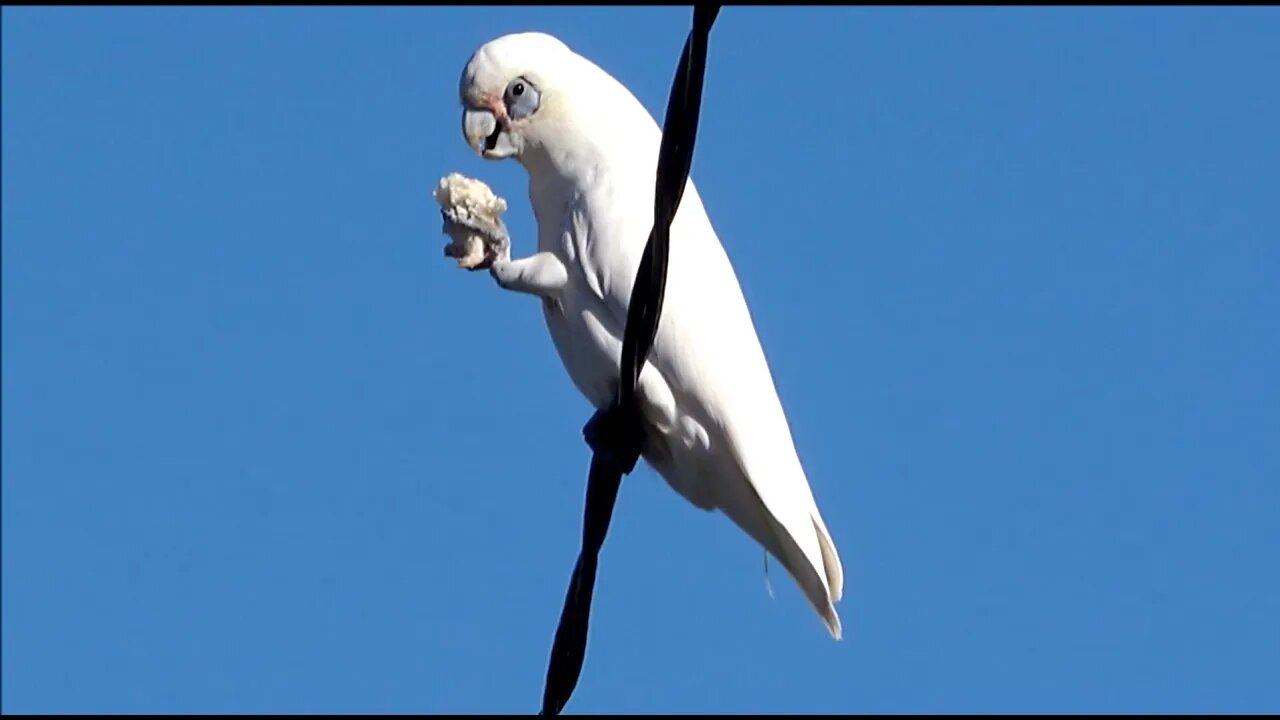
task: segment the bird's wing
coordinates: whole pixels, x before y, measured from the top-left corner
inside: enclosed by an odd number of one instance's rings
[[[832,605],[842,597],[843,572],[836,548],[822,518],[794,446],[791,432],[737,277],[690,180],[672,227],[666,293],[657,335],[640,382],[642,400],[663,405],[654,413],[694,422],[702,428],[709,451],[697,477],[682,480],[706,484],[714,504],[774,553],[795,577],[836,638],[840,636],[840,623]],[[595,203],[587,223],[597,240],[582,259],[588,282],[604,307],[612,346],[619,349],[634,279],[653,213],[633,194],[625,200],[617,196]],[[660,377],[646,382],[647,375],[655,370]],[[652,198],[652,185],[639,199]]]

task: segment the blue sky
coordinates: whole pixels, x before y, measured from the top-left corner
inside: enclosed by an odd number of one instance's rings
[[[1280,14],[1274,9],[774,9],[728,7],[714,28],[694,177],[744,287],[804,464],[846,566],[845,642],[835,643],[776,563],[768,596],[760,551],[722,516],[692,509],[645,466],[626,479],[601,566],[586,669],[567,712],[1167,712],[1280,710],[1280,382],[1280,133]],[[550,31],[621,79],[660,118],[690,15],[688,8],[504,9],[4,9],[3,33],[3,709],[7,712],[534,712],[579,533],[588,453],[579,431],[591,412],[560,366],[534,300],[506,293],[444,257],[432,185],[453,170],[482,177],[506,198],[517,253],[533,248],[534,226],[519,165],[476,159],[462,140],[455,83],[476,46],[507,31]]]

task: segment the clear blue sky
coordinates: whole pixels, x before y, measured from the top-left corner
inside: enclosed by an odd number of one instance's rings
[[[744,286],[807,472],[846,564],[845,642],[835,643],[776,563],[768,596],[761,553],[723,517],[690,507],[645,466],[626,480],[604,556],[586,668],[568,712],[1280,711],[1280,320],[1280,13],[1273,9],[732,9],[715,25],[694,176]],[[552,32],[620,78],[661,118],[690,10],[505,8],[3,10],[3,710],[8,711],[534,712],[579,535],[588,452],[579,433],[591,410],[566,378],[533,300],[505,293],[444,257],[433,183],[452,170],[480,177],[508,199],[517,253],[534,247],[523,170],[473,157],[461,137],[456,79],[474,47],[507,31]]]

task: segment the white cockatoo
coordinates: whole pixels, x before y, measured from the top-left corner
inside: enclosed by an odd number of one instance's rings
[[[610,406],[617,388],[620,355],[632,285],[653,222],[654,186],[662,129],[626,86],[552,36],[540,33],[509,34],[482,45],[466,63],[460,81],[464,134],[469,145],[486,159],[515,158],[528,172],[530,200],[537,224],[537,253],[519,260],[500,255],[487,261],[490,273],[503,288],[540,297],[550,335],[571,380],[597,410]],[[669,263],[665,300],[654,344],[638,378],[637,393],[645,431],[643,457],[675,491],[702,510],[718,509],[780,561],[812,603],[834,639],[841,638],[841,623],[834,605],[842,597],[843,567],[802,468],[770,371],[736,275],[690,179],[671,227]]]

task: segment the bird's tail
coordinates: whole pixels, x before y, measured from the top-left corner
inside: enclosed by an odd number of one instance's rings
[[[833,639],[842,640],[842,623],[834,604],[841,599],[843,586],[842,567],[834,544],[820,516],[815,511],[810,518],[810,532],[815,533],[820,554],[820,563],[815,563],[803,552],[798,544],[781,524],[774,522],[775,530],[780,536],[783,554],[780,558],[824,623]]]
[[[798,517],[785,524],[760,504],[737,502],[721,497],[720,509],[779,561],[796,582],[826,626],[831,636],[837,640],[842,639],[842,624],[834,604],[841,599],[843,590],[843,572],[838,552],[821,516],[815,507],[802,518]],[[805,552],[806,545],[811,552]]]

